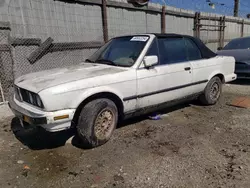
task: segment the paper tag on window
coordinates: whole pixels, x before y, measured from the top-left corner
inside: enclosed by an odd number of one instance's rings
[[[129,41],[139,41],[146,42],[147,41],[149,37],[140,36],[136,36],[134,37]]]

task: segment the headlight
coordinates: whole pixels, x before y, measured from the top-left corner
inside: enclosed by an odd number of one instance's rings
[[[31,104],[41,108],[43,108],[43,104],[39,95],[35,93],[27,91],[29,96],[29,99]]]
[[[21,92],[19,92],[21,96],[23,101],[38,107],[43,108],[44,108],[42,101],[39,95],[35,93],[29,91],[21,88],[20,87],[18,91],[18,88],[16,92],[17,94],[19,90]]]
[[[36,100],[38,107],[43,108],[43,104],[39,95],[36,95]]]
[[[34,101],[33,94],[31,92],[27,92],[28,94],[30,103],[34,105],[35,99]]]

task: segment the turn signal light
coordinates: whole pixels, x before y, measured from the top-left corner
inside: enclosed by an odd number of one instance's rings
[[[65,119],[69,118],[69,115],[60,115],[62,116],[58,116],[54,117],[55,122],[57,120]]]

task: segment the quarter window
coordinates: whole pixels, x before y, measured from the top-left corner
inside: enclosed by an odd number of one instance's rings
[[[189,61],[190,60],[197,60],[202,59],[201,53],[198,47],[197,46],[192,40],[186,38],[184,39],[186,44],[188,56]]]

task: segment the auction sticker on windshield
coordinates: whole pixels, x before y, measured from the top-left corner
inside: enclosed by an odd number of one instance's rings
[[[139,41],[146,42],[147,41],[149,37],[139,36],[135,36],[129,41]]]

